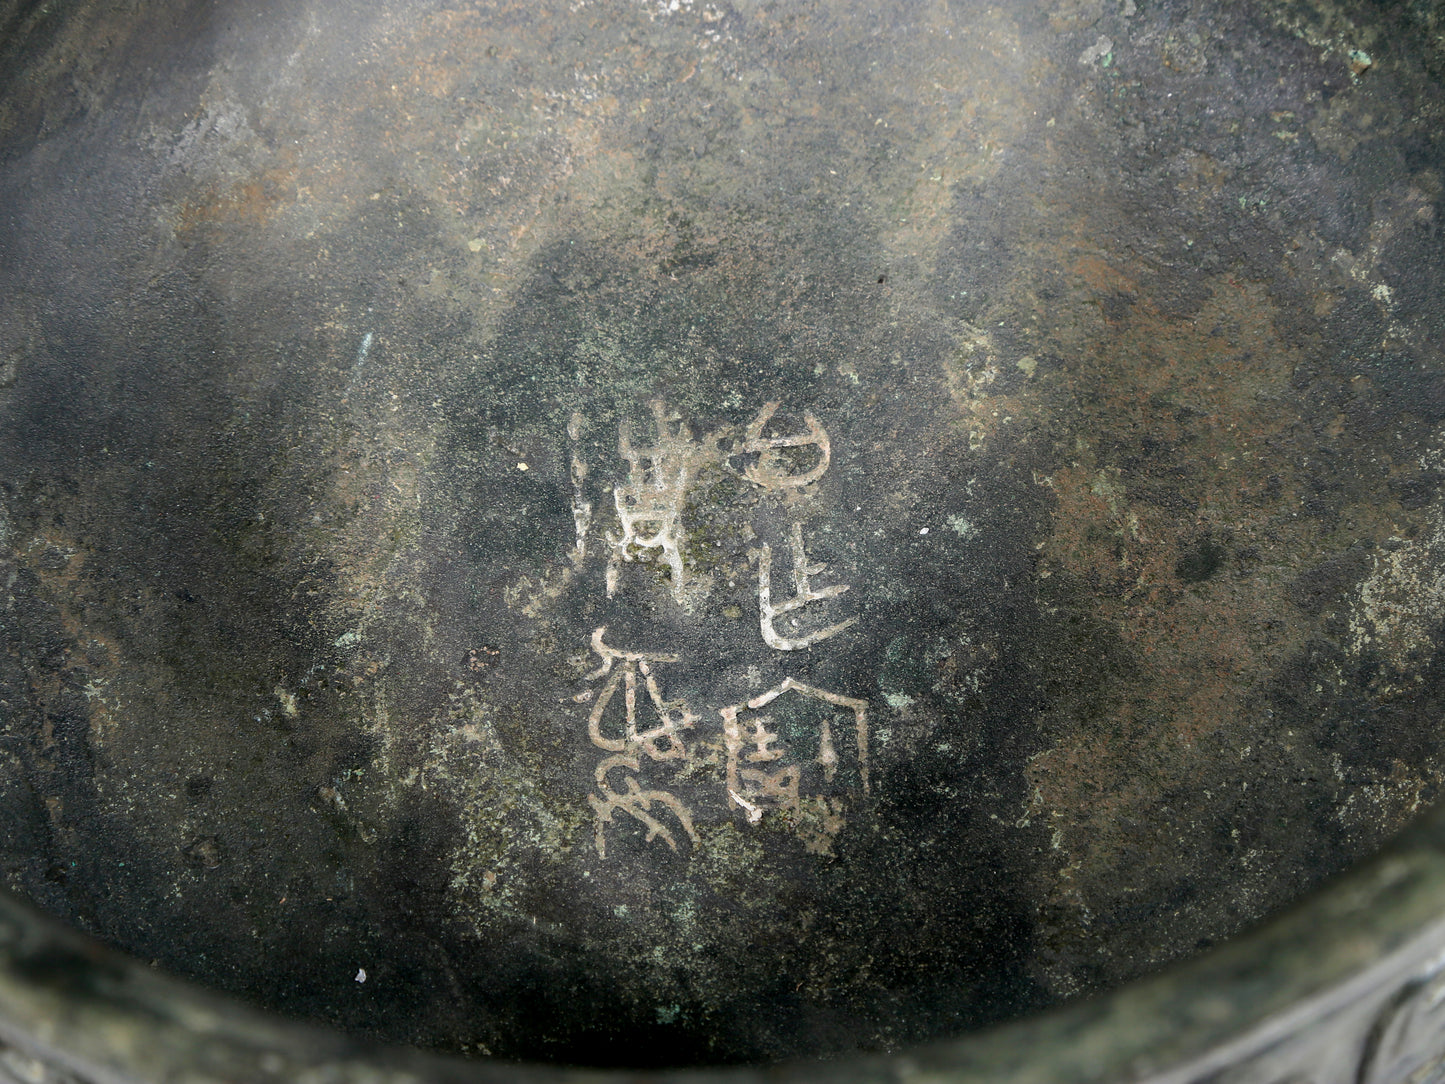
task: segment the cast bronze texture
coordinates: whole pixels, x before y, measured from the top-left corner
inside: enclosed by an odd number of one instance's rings
[[[1445,615],[1445,234],[1445,18],[1436,5],[1059,0],[1011,3],[440,2],[5,3],[0,11],[0,860],[7,886],[44,910],[155,966],[281,1012],[376,1038],[473,1056],[617,1066],[712,1065],[907,1049],[1122,984],[1235,935],[1370,855],[1435,799],[1445,767],[1439,634]]]

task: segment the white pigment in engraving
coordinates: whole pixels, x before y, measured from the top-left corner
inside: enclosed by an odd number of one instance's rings
[[[619,453],[629,464],[628,480],[614,488],[614,506],[623,531],[621,537],[606,534],[610,550],[606,581],[608,598],[616,596],[622,562],[651,560],[657,550],[670,569],[671,593],[679,603],[686,597],[687,579],[683,553],[687,540],[682,518],[688,487],[704,467],[721,462],[752,483],[765,489],[803,488],[821,477],[830,465],[831,447],[827,432],[811,413],[804,413],[805,434],[790,436],[765,436],[763,432],[781,404],[777,401],[767,402],[725,454],[719,447],[736,429],[727,425],[698,442],[680,416],[670,412],[662,399],[650,402],[657,434],[654,445],[636,448],[625,421],[619,428]],[[591,506],[581,499],[581,482],[587,468],[573,453],[574,517],[578,533],[577,554],[585,554],[585,532],[591,521]],[[795,474],[783,450],[816,447],[818,460]],[[582,426],[581,416],[574,413],[569,435]],[[745,462],[735,468],[728,460],[741,456]]]
[[[809,432],[805,435],[786,437],[765,437],[762,432],[780,405],[779,400],[767,403],[745,429],[744,438],[734,446],[733,455],[757,455],[757,460],[744,466],[741,472],[748,480],[766,489],[803,487],[820,478],[827,471],[830,461],[830,441],[826,431],[811,413],[804,413],[804,420]],[[796,473],[789,472],[787,463],[779,449],[817,446],[819,459],[810,469]]]
[[[714,755],[690,748],[685,735],[701,720],[683,701],[666,699],[655,668],[680,661],[671,653],[620,650],[607,644],[605,626],[594,630],[590,646],[601,662],[584,680],[598,683],[573,697],[589,705],[588,741],[603,754],[594,771],[597,790],[588,799],[596,817],[596,848],[600,859],[607,857],[607,830],[619,811],[644,826],[648,843],[658,838],[676,853],[681,835],[700,845],[691,810],[681,796],[653,782],[659,773],[675,772],[679,780],[710,764],[720,769],[728,808],[740,812],[748,825],[759,825],[768,811],[778,810],[811,852],[830,854],[829,843],[843,824],[844,800],[832,790],[841,763],[833,728],[851,712],[858,776],[863,794],[869,793],[868,702],[809,685],[792,677],[750,699],[718,710],[723,732],[721,746],[705,742]],[[786,435],[768,429],[781,403],[768,401],[745,426],[723,426],[700,439],[661,399],[650,402],[656,436],[652,443],[636,446],[626,421],[619,426],[618,450],[629,466],[627,480],[612,487],[620,535],[607,531],[606,594],[616,596],[623,562],[666,563],[672,597],[690,611],[708,593],[708,578],[686,569],[687,530],[683,518],[689,488],[707,468],[722,467],[764,490],[790,490],[788,502],[827,471],[832,457],[829,434],[811,413],[803,413],[804,432]],[[826,574],[826,567],[807,558],[801,520],[791,524],[792,596],[773,602],[771,545],[749,554],[759,561],[760,633],[775,650],[798,651],[837,635],[860,621],[857,616],[811,631],[799,625],[800,610],[849,592],[846,583],[814,588],[812,579]],[[585,561],[594,508],[584,495],[589,469],[578,449],[589,422],[580,412],[570,418],[572,507],[577,542],[569,557],[578,569]],[[799,704],[778,705],[775,716],[761,711],[787,693],[819,704],[799,715]]]
[[[790,677],[773,688],[749,700],[720,709],[723,724],[726,755],[726,784],[731,802],[743,811],[751,825],[760,822],[763,810],[774,807],[799,812],[802,766],[795,762],[772,769],[760,766],[786,758],[786,751],[777,747],[778,734],[768,728],[773,720],[766,714],[742,720],[743,712],[754,712],[790,692],[853,711],[856,748],[863,793],[869,793],[867,702],[805,684]],[[831,717],[823,715],[818,736],[818,754],[815,760],[828,782],[834,778],[839,760],[833,740]]]
[[[586,425],[586,418],[579,412],[572,412],[567,431],[572,445],[570,471],[573,490],[572,511],[576,540],[574,549],[570,556],[574,566],[580,567],[586,556],[586,541],[592,518],[592,504],[584,498],[582,486],[588,472],[587,465],[578,454],[577,446]]]
[[[689,810],[675,795],[663,790],[643,789],[635,774],[624,775],[622,792],[612,788],[608,774],[619,768],[636,774],[641,771],[642,755],[653,761],[688,761],[688,751],[680,732],[692,728],[698,717],[681,701],[666,701],[650,665],[677,661],[677,656],[655,653],[619,651],[604,643],[605,626],[594,631],[591,645],[602,661],[598,669],[585,677],[588,681],[609,678],[596,694],[587,727],[593,745],[611,754],[602,760],[594,773],[601,794],[588,797],[597,817],[596,842],[599,857],[606,857],[605,829],[619,809],[647,827],[647,842],[659,837],[675,852],[678,843],[670,830],[652,814],[654,803],[672,812],[694,845],[698,840]],[[604,733],[604,715],[620,687],[623,691],[624,722],[620,732]],[[646,731],[638,729],[639,707],[637,689],[639,677],[659,723]],[[594,700],[594,690],[588,689],[574,698],[579,702]],[[623,664],[614,671],[615,662]]]
[[[815,590],[810,587],[810,577],[824,573],[827,568],[822,564],[809,564],[803,544],[801,523],[794,521],[791,540],[793,560],[794,597],[773,605],[771,580],[772,554],[770,544],[763,544],[760,555],[759,584],[760,625],[762,637],[769,646],[782,651],[798,650],[833,636],[856,624],[859,619],[855,616],[833,625],[802,636],[783,636],[776,630],[774,622],[778,617],[798,610],[812,602],[837,597],[849,590],[849,585],[835,585]]]
[[[621,538],[606,535],[611,551],[607,572],[607,596],[614,597],[621,562],[650,558],[644,551],[660,550],[671,571],[671,590],[674,598],[681,601],[685,590],[685,573],[682,549],[686,541],[681,518],[688,485],[703,465],[719,456],[715,449],[694,440],[686,424],[675,413],[670,415],[662,399],[651,402],[657,433],[656,443],[649,447],[634,448],[628,427],[624,422],[619,431],[619,452],[629,465],[629,480],[614,488],[614,503],[623,531]]]

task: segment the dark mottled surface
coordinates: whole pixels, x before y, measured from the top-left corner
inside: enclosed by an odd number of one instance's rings
[[[293,1014],[441,1049],[597,1064],[724,1062],[900,1045],[959,1032],[1123,980],[1229,936],[1374,849],[1436,795],[1442,776],[1440,622],[1445,619],[1444,98],[1439,7],[1074,0],[1006,5],[668,4],[33,4],[0,2],[0,809],[5,882],[45,908],[150,961]],[[677,849],[618,809],[599,854],[589,713],[606,682],[588,640],[602,626],[613,649],[651,653],[661,695],[696,712],[684,762],[640,760],[633,778],[685,806],[695,830],[654,804]],[[791,679],[868,706],[867,793],[851,708],[788,692],[768,706],[775,732],[806,762],[832,716],[839,770],[803,767],[810,800],[751,819],[727,794],[722,709]],[[654,400],[691,429],[695,473],[679,505],[683,584],[655,548],[607,573],[624,428],[637,448],[655,442]],[[791,595],[793,523],[824,585],[850,589],[804,608],[801,633],[858,620],[805,650],[777,651],[761,637],[757,576],[768,544],[775,603]],[[832,458],[815,482],[772,489],[748,479],[747,424],[775,400],[774,435],[826,428]],[[780,452],[785,475],[817,464],[817,447]],[[574,508],[592,508],[580,553]]]

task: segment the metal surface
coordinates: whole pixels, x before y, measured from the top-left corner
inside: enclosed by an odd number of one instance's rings
[[[463,1061],[403,1052],[259,1015],[233,1002],[178,984],[7,901],[0,912],[0,1071],[28,1084],[102,1084],[106,1082],[346,1082],[464,1084],[613,1084],[624,1080],[671,1084],[752,1084],[756,1082],[1066,1084],[1285,1084],[1422,1084],[1445,1074],[1445,1022],[1441,1015],[1445,933],[1438,902],[1445,889],[1445,818],[1437,811],[1379,856],[1262,928],[1201,957],[1113,992],[957,1040],[886,1056],[858,1056],[821,1062],[793,1061],[770,1067],[618,1073]]]
[[[1445,280],[1445,49],[1440,8],[1313,3],[715,4],[11,3],[0,4],[0,623],[0,861],[9,887],[52,914],[171,972],[352,1033],[470,1055],[603,1066],[710,1065],[908,1049],[1125,983],[1228,938],[1370,855],[1434,799],[1441,779]],[[1371,951],[1433,936],[1421,925],[1382,932]]]

